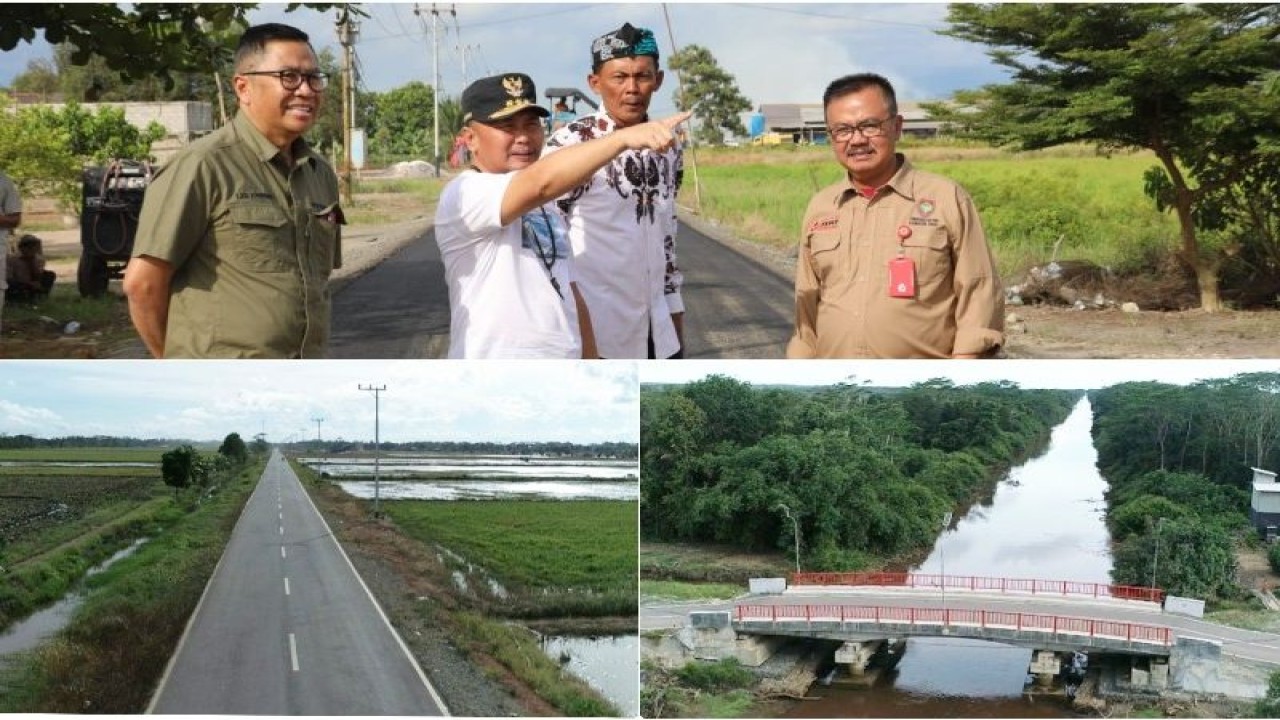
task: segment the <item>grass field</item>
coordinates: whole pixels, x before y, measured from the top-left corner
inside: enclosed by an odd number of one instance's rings
[[[1035,153],[1007,153],[992,149],[957,146],[904,145],[903,151],[916,167],[950,177],[965,187],[975,200],[1002,273],[1006,277],[1054,258],[1090,260],[1120,270],[1141,265],[1151,253],[1174,247],[1178,238],[1177,222],[1171,215],[1159,213],[1143,191],[1143,173],[1157,162],[1148,152],[1101,157],[1086,148],[1070,147]],[[791,247],[798,241],[800,227],[808,201],[817,190],[841,179],[843,172],[828,147],[749,148],[699,153],[699,173],[703,214],[731,227],[744,238],[779,247]],[[689,168],[680,201],[687,205],[695,204]]]
[[[634,502],[584,501],[487,501],[465,502],[397,501],[385,503],[390,515],[405,532],[420,540],[438,543],[483,566],[506,585],[527,588],[585,588],[600,592],[629,588],[635,595],[637,540],[637,510]]]
[[[89,462],[160,462],[161,456],[172,448],[166,447],[132,447],[110,448],[76,447],[48,447],[42,448],[0,449],[0,461],[23,461],[27,462],[48,461]]]

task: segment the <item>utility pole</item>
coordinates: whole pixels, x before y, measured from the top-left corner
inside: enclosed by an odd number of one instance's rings
[[[953,518],[953,512],[947,512],[944,516],[942,523],[942,534],[939,538],[938,546],[940,558],[941,570],[941,590],[942,628],[943,634],[947,634],[947,624],[946,593],[945,549],[944,546],[945,534],[949,527]]]
[[[359,385],[359,390],[373,392],[375,399],[375,481],[374,518],[380,518],[380,475],[379,471],[380,451],[380,431],[379,408],[380,394],[387,389],[385,385],[379,387]]]
[[[352,201],[352,131],[354,111],[354,105],[351,99],[353,91],[352,69],[353,65],[353,46],[358,33],[349,15],[349,7],[345,6],[340,11],[337,27],[338,42],[343,46],[342,85],[342,116],[344,157],[340,179],[340,186],[343,202],[350,205]]]
[[[322,444],[321,428],[324,418],[318,416],[312,418],[312,421],[316,423],[317,429],[317,448],[320,452],[321,456],[321,466],[322,468],[325,460]],[[323,475],[323,470],[321,470],[321,474]]]
[[[788,506],[779,502],[777,508],[782,510],[786,517],[792,522],[794,531],[795,562],[796,566],[796,573],[800,574],[800,536],[799,532],[798,519],[793,516]]]
[[[1165,518],[1160,516],[1157,521],[1155,531],[1155,548],[1154,553],[1150,587],[1152,596],[1154,599],[1156,586],[1156,578],[1160,549],[1161,531]]]

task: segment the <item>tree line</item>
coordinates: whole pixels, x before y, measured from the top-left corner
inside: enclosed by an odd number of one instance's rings
[[[1107,521],[1115,542],[1113,582],[1161,587],[1174,594],[1207,599],[1234,598],[1242,591],[1235,583],[1235,542],[1254,539],[1248,520],[1253,467],[1280,468],[1280,373],[1251,373],[1179,386],[1153,382],[1124,383],[1090,393],[1095,415],[1092,431],[1098,455],[1098,467],[1109,483]]]
[[[927,547],[936,539],[946,513],[990,488],[1001,470],[1045,441],[1051,428],[1065,418],[1079,392],[1023,389],[1008,381],[959,387],[946,380],[931,380],[898,392],[876,392],[847,382],[815,391],[755,387],[729,377],[715,375],[691,384],[665,388],[641,387],[641,535],[649,540],[724,544],[752,551],[793,553],[795,522],[799,528],[802,566],[812,570],[853,570]]]
[[[387,451],[441,453],[475,455],[483,454],[532,456],[539,455],[555,457],[583,458],[634,459],[639,455],[639,447],[636,443],[606,442],[580,444],[560,441],[497,443],[493,442],[443,441],[411,441],[399,443],[381,442],[379,448]],[[370,443],[338,439],[327,441],[308,441],[297,444],[310,450],[336,454],[369,450],[374,446]]]
[[[0,434],[0,449],[53,448],[92,447],[165,447],[186,440],[125,437],[99,435],[91,436],[80,436],[76,435],[53,438],[38,438],[27,434],[11,435]]]

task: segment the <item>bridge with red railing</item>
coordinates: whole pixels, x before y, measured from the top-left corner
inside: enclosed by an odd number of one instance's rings
[[[791,574],[790,583],[793,588],[842,586],[915,589],[941,591],[968,591],[978,593],[1023,594],[1069,598],[1105,598],[1160,603],[1164,600],[1164,590],[1157,588],[1057,580],[1005,578],[896,572],[800,572]]]
[[[1106,648],[1150,655],[1167,655],[1174,639],[1171,628],[1128,622],[1044,614],[975,609],[956,609],[825,604],[742,604],[733,608],[734,629],[741,633],[822,637],[830,639],[862,639],[874,637],[902,637],[922,635],[968,637],[1043,648]]]

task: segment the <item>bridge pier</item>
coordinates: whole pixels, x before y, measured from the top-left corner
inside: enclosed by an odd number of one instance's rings
[[[845,641],[841,647],[836,650],[834,656],[834,661],[839,664],[847,665],[851,677],[857,678],[863,676],[866,672],[868,664],[873,656],[886,644],[886,640],[859,641]]]
[[[1033,675],[1035,684],[1040,687],[1049,687],[1061,670],[1061,662],[1056,652],[1049,650],[1037,650],[1033,653],[1028,672]]]

